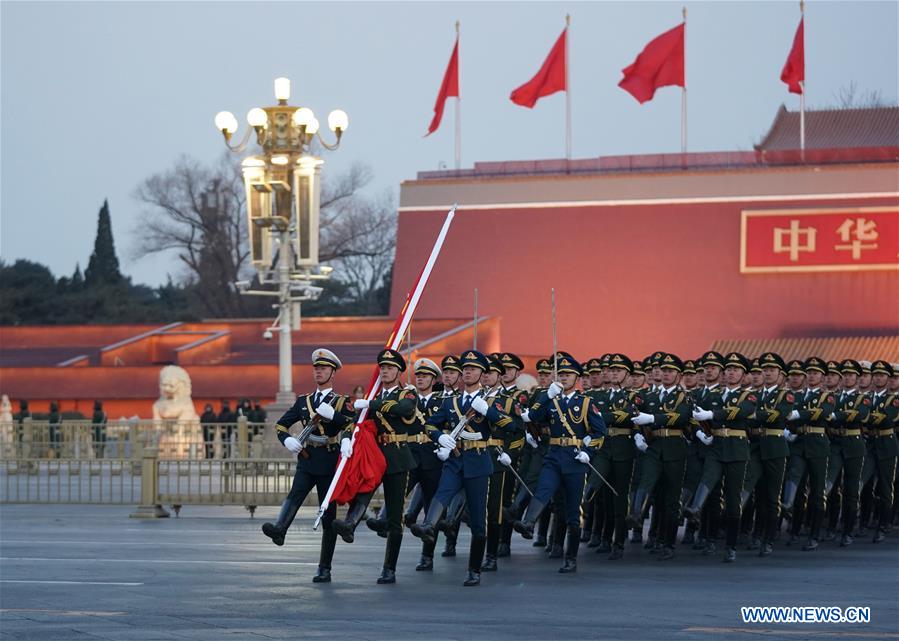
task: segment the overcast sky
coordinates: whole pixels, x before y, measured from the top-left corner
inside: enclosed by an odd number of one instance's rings
[[[339,152],[325,154],[325,173],[339,172],[357,160],[373,166],[377,190],[398,189],[400,181],[453,162],[452,104],[448,104],[442,128],[430,138],[423,138],[454,39],[454,21],[462,21],[461,67],[463,167],[478,161],[564,157],[564,94],[542,99],[532,111],[510,103],[508,93],[535,74],[571,12],[570,67],[572,98],[573,157],[679,151],[680,93],[675,87],[660,90],[653,101],[642,106],[617,86],[622,71],[650,39],[680,22],[682,3],[646,2],[461,3],[13,2],[2,3],[2,213],[0,219],[0,254],[5,261],[26,258],[48,264],[57,276],[71,274],[77,261],[84,268],[92,248],[98,208],[108,197],[122,270],[139,282],[158,284],[180,269],[171,257],[131,260],[140,209],[131,192],[148,175],[170,168],[181,153],[209,163],[216,160],[224,147],[212,119],[217,110],[234,111],[244,128],[247,109],[274,103],[272,80],[281,75],[292,78],[292,104],[311,106],[324,124],[331,108],[347,110],[351,123]],[[747,150],[766,132],[780,103],[798,110],[798,97],[789,94],[778,78],[799,19],[798,2],[688,2],[687,73],[689,151]],[[834,103],[836,91],[854,81],[862,91],[878,90],[887,101],[897,100],[897,2],[811,2],[806,5],[806,58],[809,107]]]

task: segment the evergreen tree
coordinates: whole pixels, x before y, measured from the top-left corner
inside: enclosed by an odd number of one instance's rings
[[[88,287],[107,284],[117,284],[123,279],[119,269],[119,263],[115,253],[108,205],[108,201],[104,199],[104,203],[99,213],[97,233],[93,252],[90,257],[88,266],[85,272],[85,282]]]
[[[76,262],[76,269],[71,278],[70,285],[71,289],[77,291],[83,288],[84,284],[84,278],[80,269],[80,264]]]

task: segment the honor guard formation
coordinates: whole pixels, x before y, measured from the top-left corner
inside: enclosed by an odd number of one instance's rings
[[[581,362],[562,350],[536,363],[536,388],[518,387],[524,362],[512,353],[484,354],[474,349],[443,358],[440,365],[424,357],[414,362],[414,385],[408,384],[407,363],[400,352],[387,348],[378,355],[381,392],[371,400],[354,400],[334,392],[333,381],[342,364],[337,354],[320,348],[311,355],[315,391],[302,395],[277,423],[278,438],[297,458],[295,478],[276,522],[263,525],[261,531],[279,547],[308,493],[315,487],[321,504],[341,458],[352,458],[357,413],[364,410],[377,427],[376,444],[387,464],[380,479],[385,503],[376,515],[368,511],[374,490],[355,494],[342,520],[331,502],[323,514],[320,560],[313,582],[330,582],[336,540],[352,543],[361,522],[385,540],[385,556],[378,584],[394,583],[405,527],[420,541],[421,555],[415,571],[432,571],[438,540],[443,534],[442,557],[455,557],[459,528],[465,523],[471,532],[465,587],[479,585],[483,572],[497,572],[501,558],[510,558],[514,532],[562,562],[559,573],[576,573],[581,544],[613,561],[642,550],[662,561],[672,559],[678,548],[704,555],[722,554],[724,563],[735,562],[738,548],[766,558],[781,544],[812,552],[825,542],[846,548],[858,540],[882,543],[896,520],[895,492],[899,421],[899,365],[883,361],[828,361],[815,357],[787,362],[771,351],[751,360],[742,354],[710,351],[693,361],[660,351],[640,361],[615,353]],[[295,437],[288,430],[297,423],[303,430]]]

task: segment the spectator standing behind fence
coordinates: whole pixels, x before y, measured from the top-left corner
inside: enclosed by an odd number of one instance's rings
[[[105,453],[105,449],[107,438],[107,432],[106,428],[107,420],[107,415],[100,400],[95,400],[92,418],[93,436],[93,445],[95,454],[95,458],[103,458]]]
[[[209,459],[214,458],[214,443],[215,429],[214,425],[217,421],[217,417],[211,404],[207,403],[201,416],[200,421],[202,425],[203,437],[205,449],[205,458]]]
[[[258,401],[254,405],[250,421],[254,423],[264,424],[266,421],[266,412]]]
[[[362,385],[358,385],[353,389],[353,393],[352,395],[354,400],[359,400],[365,398],[365,390]]]
[[[49,408],[48,420],[49,424],[48,429],[48,436],[50,452],[52,452],[52,458],[58,458],[61,454],[61,445],[60,430],[61,416],[56,402],[51,402]]]
[[[237,419],[236,413],[231,410],[229,401],[226,400],[222,402],[222,407],[218,417],[218,422],[224,424],[222,429],[223,439],[223,456],[229,459],[231,452],[231,441],[234,425]]]

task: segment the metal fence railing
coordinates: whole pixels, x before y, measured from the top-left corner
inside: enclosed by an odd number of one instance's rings
[[[162,459],[186,460],[245,458],[258,458],[262,456],[262,441],[265,423],[252,423],[241,417],[234,423],[202,423],[195,421],[124,420],[98,424],[87,421],[70,420],[54,423],[26,418],[20,422],[0,423],[0,460],[34,459],[72,459],[76,460],[132,458],[139,461],[143,447],[155,447]]]

